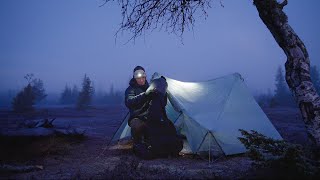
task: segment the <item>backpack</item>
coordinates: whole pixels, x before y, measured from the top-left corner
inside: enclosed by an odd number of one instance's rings
[[[157,157],[167,156],[169,155],[173,156],[177,156],[182,149],[183,147],[183,142],[181,138],[177,136],[176,130],[172,122],[167,120],[162,121],[152,122],[147,122],[146,137],[147,137],[145,141],[149,146],[150,144],[150,149],[153,155]]]
[[[167,83],[165,78],[161,76],[161,78],[153,79],[152,83],[156,86],[158,92],[154,95],[152,99],[149,103],[148,114],[145,123],[146,124],[145,131],[144,142],[139,143],[134,146],[134,150],[136,155],[144,159],[148,159],[158,157],[177,156],[183,147],[183,140],[177,136],[177,132],[173,123],[166,117],[165,107],[167,103],[166,88],[167,90]]]

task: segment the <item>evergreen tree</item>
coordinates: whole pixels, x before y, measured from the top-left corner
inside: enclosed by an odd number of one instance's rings
[[[71,104],[72,102],[72,101],[71,97],[72,99],[71,88],[67,85],[66,84],[65,88],[62,93],[60,99],[60,103],[63,104]]]
[[[79,91],[77,86],[75,85],[74,85],[71,92],[71,103],[73,104],[77,103],[77,100],[79,95]]]
[[[288,90],[286,82],[284,77],[282,67],[281,69],[280,65],[277,71],[275,80],[276,82],[275,86],[276,86],[275,93],[274,97],[280,100],[281,100],[286,97],[287,93],[288,95]]]
[[[269,87],[267,93],[261,93],[257,96],[255,96],[255,98],[259,105],[262,107],[272,106],[271,103],[272,103],[273,95],[271,90],[270,89]]]
[[[16,98],[15,96],[12,103],[13,109],[14,111],[18,113],[33,111],[34,110],[33,106],[35,103],[36,97],[34,93],[33,94],[33,89],[30,83],[25,87],[25,88],[16,95]]]
[[[275,85],[276,87],[274,96],[271,101],[270,104],[271,107],[279,105],[284,106],[295,106],[295,103],[292,95],[285,80],[284,74],[282,69],[280,65],[279,67],[276,74],[275,81]]]
[[[72,89],[67,85],[66,85],[62,93],[61,94],[60,99],[60,103],[63,104],[76,104],[77,102],[77,100],[79,93],[78,89],[76,85],[74,85]]]
[[[43,81],[40,79],[33,79],[31,83],[31,85],[33,90],[34,96],[35,94],[36,100],[35,98],[36,103],[41,101],[42,100],[47,97],[47,94],[45,93],[44,84],[43,86]]]
[[[38,102],[39,102],[44,99],[47,95],[43,86],[43,81],[39,79],[34,78],[33,74],[28,74],[24,77],[28,82],[27,86],[22,89],[15,97],[12,102],[12,106],[14,111],[17,112],[23,112],[32,111],[33,109],[33,105]]]
[[[77,104],[77,108],[80,109],[84,109],[88,108],[88,107],[91,103],[92,97],[94,92],[94,88],[91,81],[89,77],[85,74],[85,76],[82,83],[82,89],[80,93],[79,94]]]

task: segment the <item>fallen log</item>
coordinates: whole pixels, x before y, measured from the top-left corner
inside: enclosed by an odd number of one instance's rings
[[[7,137],[45,137],[57,135],[62,136],[84,136],[85,132],[85,130],[81,130],[76,128],[69,128],[65,129],[59,128],[50,128],[50,129],[42,127],[39,127],[35,128],[28,128],[13,130],[9,130],[2,132],[0,132],[0,136]]]
[[[7,172],[16,173],[29,172],[39,170],[43,170],[43,166],[39,165],[15,165],[3,164],[1,165],[0,166],[0,172]]]
[[[33,128],[42,127],[47,128],[51,128],[55,127],[53,125],[53,121],[57,118],[51,118],[53,119],[44,118],[46,119],[36,120],[26,120],[23,124],[24,127]]]

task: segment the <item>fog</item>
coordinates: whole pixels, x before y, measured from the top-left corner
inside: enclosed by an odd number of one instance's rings
[[[11,89],[20,89],[28,83],[23,76],[30,73],[43,80],[45,88],[48,94],[61,92],[66,85],[80,85],[85,73],[93,80],[96,90],[108,90],[112,83],[117,90],[124,90],[128,85],[128,81],[132,76],[132,70],[137,65],[143,66],[146,70],[149,79],[153,72],[158,72],[166,76],[182,81],[203,81],[226,75],[235,72],[239,72],[252,92],[266,92],[268,88],[274,90],[274,80],[276,71],[279,66],[283,67],[286,60],[285,55],[259,17],[256,9],[250,0],[241,1],[237,0],[222,0],[224,7],[220,7],[220,1],[212,1],[212,8],[208,10],[208,17],[204,18],[198,13],[194,29],[185,32],[182,39],[174,34],[156,30],[138,38],[135,42],[127,42],[131,35],[125,32],[114,38],[121,21],[120,7],[113,1],[99,8],[101,1],[87,0],[57,0],[53,1],[45,0],[1,0],[0,5],[0,77],[1,92]],[[320,38],[319,34],[320,28],[318,8],[320,1],[314,0],[303,1],[299,0],[290,0],[285,9],[289,19],[289,23],[304,42],[310,55],[311,64],[320,67]]]

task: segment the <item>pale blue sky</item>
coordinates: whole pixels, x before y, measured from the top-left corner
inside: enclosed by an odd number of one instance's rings
[[[185,81],[203,81],[235,72],[241,73],[252,92],[259,90],[266,91],[266,88],[274,88],[274,75],[278,66],[284,65],[286,57],[260,19],[258,13],[251,0],[223,0],[224,8],[220,7],[219,1],[213,0],[213,8],[208,10],[209,15],[207,19],[198,17],[194,31],[185,31],[183,45],[176,35],[164,32],[155,31],[137,39],[135,43],[124,44],[129,37],[126,33],[118,38],[117,44],[114,36],[119,26],[121,18],[120,10],[117,3],[110,3],[100,8],[101,0],[0,0],[0,62],[1,90],[20,88],[26,84],[23,76],[28,73],[33,73],[44,81],[47,92],[57,92],[62,90],[66,83],[79,85],[85,72],[93,80],[97,89],[109,89],[109,85],[113,83],[117,89],[125,89],[132,74],[132,70],[137,64],[145,67],[149,76],[156,71],[175,79]],[[289,23],[304,42],[309,52],[312,64],[320,67],[320,33],[319,13],[320,1],[316,0],[290,0],[285,10],[289,18]]]

